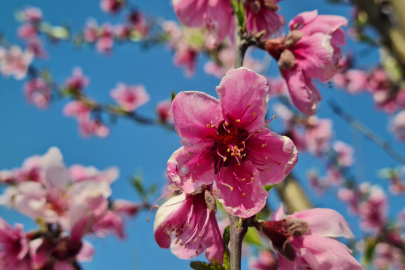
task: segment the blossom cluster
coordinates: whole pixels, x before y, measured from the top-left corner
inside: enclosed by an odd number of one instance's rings
[[[87,235],[93,235],[102,238],[112,233],[121,239],[125,238],[124,223],[124,216],[135,216],[144,206],[141,204],[119,199],[112,201],[110,197],[112,192],[110,186],[118,178],[119,174],[117,167],[111,167],[101,171],[91,166],[87,167],[77,164],[67,167],[64,163],[62,154],[58,148],[52,147],[44,155],[27,158],[21,167],[8,171],[0,171],[0,184],[7,186],[0,198],[0,204],[12,208],[25,215],[36,220],[41,229],[25,232],[21,224],[17,224],[13,228],[0,217],[0,267],[5,270],[22,269],[77,269],[73,266],[79,261],[90,261],[95,251],[91,244],[83,239]]]

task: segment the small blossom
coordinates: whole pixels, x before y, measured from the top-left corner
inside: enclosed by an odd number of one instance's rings
[[[36,57],[41,58],[45,58],[48,56],[46,51],[44,49],[42,42],[39,38],[32,38],[34,39],[29,39],[27,43],[27,50],[31,51],[35,56]]]
[[[276,34],[279,30],[285,24],[284,18],[276,13],[279,9],[278,4],[279,0],[248,0],[244,2],[246,13],[246,25],[248,33],[258,33],[262,31],[266,31],[264,37],[268,38]]]
[[[292,101],[297,108],[306,115],[314,115],[318,107],[318,103],[322,98],[318,90],[311,80],[318,79],[323,82],[329,81],[338,72],[339,62],[342,52],[338,45],[345,45],[345,36],[341,26],[347,25],[347,21],[344,17],[336,16],[318,15],[317,11],[301,13],[289,22],[290,34],[283,38],[279,38],[266,41],[266,50],[277,60],[282,73],[287,82]]]
[[[43,16],[42,12],[39,8],[33,7],[26,7],[23,11],[24,20],[29,22],[32,23],[37,23],[42,20]]]
[[[337,161],[340,166],[347,167],[351,166],[353,163],[353,148],[346,144],[340,141],[336,141],[333,145],[333,148],[336,154]]]
[[[66,86],[70,89],[79,91],[84,89],[84,88],[88,86],[89,82],[89,78],[84,76],[82,71],[81,68],[77,67],[73,69],[73,75],[72,77],[67,79],[66,82]]]
[[[305,139],[307,150],[311,153],[315,155],[319,155],[329,150],[329,143],[331,138],[333,134],[332,127],[332,121],[329,119],[319,119],[315,116],[311,116],[308,120],[308,124],[307,129],[305,135]]]
[[[37,33],[37,29],[33,24],[29,23],[27,23],[20,26],[17,31],[17,35],[22,39],[28,40],[30,39],[37,38],[38,32]]]
[[[29,103],[36,105],[39,108],[43,109],[47,108],[51,99],[52,94],[52,90],[51,89],[48,85],[42,78],[37,77],[33,79],[32,79],[24,84],[24,93]]]
[[[368,196],[366,200],[359,205],[359,213],[361,221],[361,226],[363,230],[367,231],[376,232],[380,232],[386,224],[387,220],[387,210],[388,204],[386,195],[382,189],[379,186],[375,185],[369,188],[367,196]]]
[[[149,31],[149,27],[150,28],[148,24],[144,14],[138,11],[132,11],[129,16],[128,19],[129,22],[131,26],[136,32],[142,36],[142,37],[147,35]]]
[[[162,123],[166,123],[171,122],[173,121],[173,117],[171,107],[172,101],[169,99],[162,101],[157,104],[156,109],[159,120]]]
[[[184,43],[181,43],[176,49],[174,59],[174,64],[179,67],[184,67],[185,69],[185,76],[188,77],[192,77],[195,73],[197,56],[198,54],[196,50]]]
[[[109,184],[110,185],[114,182],[116,181],[119,176],[119,172],[118,168],[114,167],[110,167],[102,171],[100,171],[96,168],[92,166],[86,167],[76,164],[70,167],[68,172],[69,176],[70,179],[74,182],[90,181],[105,182]]]
[[[390,126],[390,130],[395,133],[396,136],[399,141],[404,141],[405,139],[405,110],[403,110],[397,114],[393,119],[391,122]]]
[[[116,200],[113,201],[112,206],[113,211],[119,214],[125,215],[128,216],[134,216],[142,209],[142,205],[141,204],[135,203],[128,201],[120,199]]]
[[[114,44],[114,36],[113,27],[109,24],[107,23],[101,26],[100,35],[97,41],[96,47],[98,52],[106,54],[110,53]]]
[[[115,14],[119,12],[123,7],[125,5],[125,1],[123,0],[101,0],[100,5],[101,9],[106,12],[109,13]]]
[[[83,30],[83,34],[85,41],[89,43],[93,43],[97,40],[98,36],[99,27],[94,19],[90,19],[87,23],[85,29]]]
[[[373,266],[374,266],[376,270],[397,269],[405,269],[405,263],[402,258],[403,256],[403,252],[402,250],[387,243],[378,243],[375,248],[375,254],[373,260]]]
[[[80,132],[83,137],[89,137],[94,135],[103,138],[108,136],[109,134],[109,128],[100,121],[96,119],[97,120],[89,119],[84,119],[79,121],[79,128]]]
[[[271,98],[282,96],[282,97],[287,96],[288,91],[288,87],[284,79],[280,77],[267,77],[269,87],[270,95]]]
[[[252,270],[276,270],[277,268],[277,260],[273,253],[269,251],[260,251],[259,254],[258,258],[253,258],[249,260],[249,268]]]
[[[280,183],[296,164],[297,160],[297,150],[289,138],[277,134],[264,127],[265,123],[264,117],[267,111],[268,89],[266,78],[246,68],[240,68],[229,71],[216,89],[220,100],[200,92],[190,91],[178,93],[172,102],[172,108],[175,128],[181,139],[183,146],[175,152],[168,161],[167,172],[170,179],[180,188],[188,193],[194,192],[203,184],[210,185],[215,180],[218,190],[216,190],[218,198],[224,205],[225,209],[232,214],[241,217],[249,217],[257,213],[264,205],[268,194],[262,186]]]
[[[324,269],[337,270],[346,269],[359,270],[363,269],[357,261],[352,257],[350,249],[333,238],[339,237],[354,238],[345,219],[338,213],[331,209],[323,209],[319,208],[301,211],[285,217],[281,206],[273,215],[271,220],[265,222],[261,225],[263,233],[270,239],[278,255],[279,261],[279,270],[286,270],[313,269]]]
[[[128,112],[132,112],[148,102],[150,98],[144,87],[141,85],[136,85],[132,86],[121,83],[117,83],[117,88],[112,90],[110,93],[111,97],[115,99],[116,102],[120,105],[122,109]]]
[[[0,72],[4,75],[9,76],[13,75],[15,79],[19,80],[24,79],[26,75],[29,67],[34,57],[34,53],[28,50],[22,52],[21,47],[13,46],[8,50],[0,46]]]
[[[63,112],[65,116],[75,117],[76,118],[80,121],[84,121],[88,119],[89,119],[91,111],[91,110],[86,104],[81,101],[77,100],[75,100],[66,104],[63,109]]]
[[[161,248],[171,248],[172,253],[181,259],[190,259],[196,257],[205,251],[206,258],[211,262],[214,258],[222,264],[223,254],[223,249],[222,238],[215,215],[216,211],[216,204],[215,199],[209,190],[204,188],[195,194],[191,195],[183,193],[170,199],[161,206],[157,211],[154,225],[154,230],[155,240]]]
[[[131,32],[131,31],[128,26],[120,24],[118,25],[116,25],[114,29],[114,35],[119,39],[126,39],[130,36]]]

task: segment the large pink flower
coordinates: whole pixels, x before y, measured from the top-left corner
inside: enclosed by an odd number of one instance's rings
[[[192,195],[183,193],[170,199],[161,206],[157,212],[154,224],[154,233],[156,241],[161,248],[171,248],[172,253],[181,259],[188,259],[196,257],[205,251],[206,258],[211,262],[214,258],[222,263],[223,255],[223,245],[221,235],[215,215],[216,211],[216,204],[215,199],[209,190],[205,188]]]
[[[289,35],[285,37],[267,41],[266,48],[272,56],[277,59],[281,70],[287,82],[291,98],[295,106],[303,113],[309,115],[313,115],[318,107],[318,103],[321,99],[321,95],[311,80],[318,79],[323,82],[329,81],[338,71],[339,60],[342,54],[339,45],[345,45],[345,36],[341,26],[347,25],[347,21],[344,17],[338,16],[334,16],[318,15],[316,10],[312,12],[305,12],[300,14],[290,21],[289,26],[291,31]]]
[[[136,85],[132,86],[123,84],[124,83],[118,83],[117,88],[112,90],[110,93],[111,97],[115,99],[120,106],[127,112],[132,112],[149,101],[149,96],[145,89],[142,85]]]
[[[245,0],[245,7],[247,19],[246,20],[246,25],[248,33],[255,32],[256,34],[264,30],[266,31],[265,36],[267,38],[277,33],[284,24],[284,18],[276,13],[279,9],[277,4],[280,0]]]
[[[51,98],[52,92],[51,88],[50,88],[46,82],[46,81],[41,78],[37,77],[29,81],[24,84],[24,93],[26,97],[29,102],[35,105],[39,108],[43,109],[47,108]]]
[[[174,9],[181,23],[189,27],[207,27],[211,34],[210,40],[214,43],[217,44],[221,43],[230,33],[233,22],[233,11],[231,5],[230,0],[174,0],[173,3]]]
[[[28,240],[21,224],[16,224],[14,229],[4,220],[0,216],[0,269],[5,270],[30,270],[30,262],[28,256],[29,247],[28,244]]]
[[[350,249],[341,243],[331,238],[342,237],[349,238],[353,238],[353,234],[350,230],[348,225],[343,216],[331,209],[323,209],[319,208],[301,211],[285,217],[282,206],[273,214],[272,220],[262,223],[263,233],[269,237],[278,254],[280,270],[293,270],[306,269],[329,270],[339,270],[344,269],[359,270],[363,269],[359,263],[352,257]]]
[[[237,216],[244,217],[249,217],[257,213],[264,205],[268,195],[263,186],[277,183],[283,180],[296,164],[297,160],[297,151],[292,141],[288,138],[277,134],[266,128],[264,118],[267,111],[268,89],[266,78],[246,68],[239,68],[228,72],[216,89],[220,99],[218,100],[204,93],[193,91],[179,93],[173,101],[172,108],[175,127],[183,146],[172,155],[168,162],[167,172],[170,179],[180,188],[189,194],[195,191],[202,185],[216,182],[218,199],[223,203],[227,211]]]

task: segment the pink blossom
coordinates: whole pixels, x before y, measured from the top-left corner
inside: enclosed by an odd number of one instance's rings
[[[290,34],[285,37],[266,41],[266,49],[273,57],[277,59],[282,73],[287,82],[291,98],[295,106],[303,113],[309,115],[313,115],[316,111],[318,107],[318,102],[322,99],[318,90],[311,80],[318,79],[323,82],[329,81],[338,71],[339,60],[342,53],[338,45],[345,45],[345,36],[341,26],[347,25],[347,20],[343,17],[338,16],[320,15],[315,11],[302,13],[295,17],[289,24]]]
[[[353,148],[350,146],[340,141],[336,141],[333,145],[333,148],[336,154],[337,161],[340,166],[347,167],[351,166],[353,163]]]
[[[157,104],[156,109],[159,120],[162,123],[166,123],[171,122],[173,121],[173,117],[171,109],[171,99],[167,99],[167,100],[162,101]]]
[[[97,41],[96,47],[98,52],[106,54],[111,52],[112,48],[114,44],[114,35],[113,28],[110,24],[106,23],[107,24],[103,24],[100,31],[100,35]]]
[[[192,195],[183,193],[170,199],[161,206],[157,212],[154,224],[154,230],[155,240],[161,248],[171,248],[172,253],[181,259],[190,259],[196,257],[205,251],[206,258],[211,262],[214,258],[222,263],[223,255],[223,245],[221,235],[215,215],[216,211],[216,204],[215,199],[209,190],[204,188],[197,193]]]
[[[13,75],[15,79],[19,80],[24,79],[26,75],[29,67],[34,57],[34,53],[28,50],[22,52],[20,47],[12,46],[9,50],[3,49],[5,48],[0,47],[0,72],[4,75],[9,76]]]
[[[184,67],[185,69],[185,76],[187,77],[191,77],[193,76],[195,72],[197,56],[198,54],[196,50],[186,44],[182,42],[179,45],[176,49],[174,59],[174,64],[179,67]]]
[[[387,204],[388,204],[386,195],[382,189],[379,186],[375,185],[369,188],[368,195],[367,199],[359,205],[359,213],[361,220],[361,224],[362,229],[366,231],[379,232],[383,229],[387,221]]]
[[[28,40],[31,39],[36,38],[38,34],[37,29],[34,25],[30,23],[27,23],[22,25],[18,28],[17,33],[18,37]]]
[[[110,131],[109,132],[109,128],[100,121],[96,119],[97,120],[89,119],[80,119],[79,122],[79,128],[80,132],[83,137],[89,137],[94,135],[103,138],[108,136]]]
[[[91,43],[95,42],[97,39],[99,35],[99,27],[94,19],[92,19],[88,21],[84,30],[83,31],[84,38],[86,42]]]
[[[377,68],[373,70],[371,76],[370,74],[370,79],[368,85],[369,90],[373,92],[377,91],[388,90],[391,88],[391,84],[390,84],[388,76],[384,69],[380,68]]]
[[[51,99],[52,94],[52,90],[51,89],[48,85],[42,78],[37,77],[32,79],[24,84],[24,93],[29,103],[36,105],[39,108],[43,109],[47,108]]]
[[[68,172],[69,176],[72,182],[90,181],[105,182],[110,185],[114,182],[116,181],[119,176],[119,172],[118,168],[114,167],[110,167],[102,171],[100,171],[94,167],[93,166],[85,167],[81,165],[76,164],[71,166],[70,167]]]
[[[405,110],[403,110],[397,114],[393,119],[391,122],[390,126],[390,130],[395,133],[396,136],[399,141],[404,141],[405,139]]]
[[[77,100],[75,100],[66,104],[63,109],[63,112],[65,116],[75,117],[76,118],[80,121],[84,121],[88,119],[89,119],[91,111],[91,110],[86,104],[81,101]]]
[[[4,220],[0,216],[0,268],[3,270],[14,270],[18,269],[25,270],[30,270],[30,263],[28,255],[29,248],[28,244],[28,240],[21,224],[16,224],[14,229]]]
[[[115,26],[114,33],[115,37],[117,37],[119,39],[126,39],[130,36],[131,32],[131,31],[128,26],[120,24]]]
[[[145,88],[141,85],[134,85],[132,86],[121,83],[118,83],[116,89],[111,90],[110,94],[113,99],[120,105],[122,109],[128,112],[133,112],[141,106],[145,104],[149,101],[150,97]]]
[[[401,178],[401,174],[404,175],[405,173],[405,166],[404,165],[403,170],[402,174],[399,168],[393,169],[389,168],[380,170],[380,177],[383,178],[388,179],[390,182],[389,190],[392,194],[397,195],[403,193],[405,193],[405,181]]]
[[[309,183],[312,188],[317,195],[323,195],[325,191],[325,187],[326,188],[324,183],[320,177],[317,171],[311,169],[308,174],[308,177]]]
[[[365,72],[361,70],[356,70],[353,69],[349,70],[345,73],[347,81],[347,90],[349,93],[356,94],[365,91],[367,88],[368,78],[368,74]]]
[[[41,58],[45,58],[48,56],[46,51],[44,50],[43,45],[41,39],[37,38],[31,38],[33,39],[29,39],[27,45],[27,50],[31,51],[35,56],[36,57]]]
[[[267,77],[268,85],[269,85],[270,97],[272,98],[280,96],[287,96],[288,91],[288,87],[285,80],[283,78],[279,77]]]
[[[99,237],[103,238],[105,237],[112,232],[116,234],[115,235],[121,239],[125,239],[125,234],[123,225],[124,225],[122,217],[116,213],[112,211],[108,210],[99,218],[94,222],[93,231],[94,234]]]
[[[162,23],[162,28],[165,33],[168,37],[169,41],[168,42],[169,47],[174,48],[175,48],[178,43],[181,39],[182,35],[182,32],[179,26],[176,22],[172,21],[166,21]]]
[[[40,173],[41,168],[40,161],[40,156],[33,156],[26,159],[23,163],[21,168],[14,169],[11,171],[0,171],[0,182],[13,185],[28,181],[39,182],[43,182]]]
[[[135,203],[121,199],[117,199],[119,200],[114,200],[113,204],[112,202],[112,207],[113,211],[119,214],[125,215],[128,216],[134,216],[142,209],[142,205],[137,203]]]
[[[210,43],[219,44],[232,32],[231,29],[234,19],[232,15],[233,11],[229,0],[174,0],[173,5],[177,16],[182,24],[189,27],[197,27],[201,28],[206,27],[211,34],[208,39]]]
[[[329,143],[331,138],[333,134],[332,129],[332,121],[329,119],[319,119],[314,116],[308,117],[308,122],[307,129],[305,135],[305,140],[307,148],[309,152],[315,155],[320,155],[325,152],[329,150]]]
[[[343,177],[340,171],[334,166],[333,165],[329,165],[327,168],[327,173],[325,178],[324,179],[325,185],[328,186],[334,186],[341,185],[345,182],[344,181]]]
[[[282,205],[273,215],[271,220],[265,222],[261,225],[264,234],[269,237],[278,255],[280,270],[318,269],[319,270],[363,269],[357,261],[352,257],[350,249],[333,238],[339,237],[354,238],[345,219],[337,212],[331,209],[324,209],[318,208],[301,211],[289,216],[284,216]]]
[[[381,270],[392,269],[392,267],[395,269],[405,269],[405,264],[402,259],[403,255],[403,251],[402,250],[387,243],[378,243],[375,248],[375,254],[373,260],[373,266],[374,266],[376,270]]]
[[[276,13],[279,9],[277,4],[280,0],[246,0],[244,6],[245,4],[246,16],[246,25],[248,33],[258,33],[265,30],[266,32],[264,37],[268,38],[276,34],[285,23],[284,18]]]
[[[100,5],[101,9],[106,12],[109,13],[115,14],[119,12],[123,7],[125,5],[125,1],[123,0],[101,0]]]
[[[89,78],[83,75],[83,73],[80,67],[77,67],[73,69],[73,75],[72,77],[67,79],[66,82],[66,84],[69,89],[76,90],[83,90],[83,88],[87,87],[89,83]]]
[[[23,11],[24,19],[29,22],[32,23],[37,23],[42,20],[43,15],[41,10],[39,8],[33,7],[26,7]]]
[[[277,134],[264,127],[265,123],[264,117],[267,111],[268,89],[266,78],[246,68],[240,68],[235,70],[230,70],[216,89],[220,99],[218,100],[204,93],[194,91],[180,92],[173,101],[172,108],[175,128],[183,146],[173,153],[168,162],[167,171],[169,178],[180,188],[189,194],[195,191],[202,185],[216,182],[218,199],[223,203],[226,210],[234,215],[242,217],[249,217],[258,212],[264,205],[268,194],[262,186],[278,183],[282,181],[295,165],[297,161],[297,150],[289,138]]]
[[[259,254],[258,258],[251,258],[249,261],[249,268],[252,270],[276,270],[277,268],[277,260],[273,253],[269,251],[260,251]]]
[[[129,22],[132,27],[136,32],[142,36],[146,36],[148,33],[150,28],[148,24],[144,14],[138,11],[132,11],[129,16],[128,19]]]

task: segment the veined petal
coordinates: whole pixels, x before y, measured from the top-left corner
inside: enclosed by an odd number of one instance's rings
[[[270,185],[279,183],[291,172],[298,160],[298,152],[294,144],[291,139],[285,136],[281,136],[267,129],[263,129],[262,133],[256,133],[257,138],[251,138],[246,146],[247,160],[251,160],[253,164],[260,172],[260,177],[263,185]]]
[[[188,148],[182,147],[175,151],[167,162],[167,175],[177,186],[187,193],[193,193],[204,184],[211,184],[214,180],[214,167],[213,162],[215,153],[211,155],[208,151],[210,150],[203,147]]]
[[[308,234],[327,237],[338,237],[353,238],[353,235],[346,221],[343,216],[334,210],[330,209],[317,208],[313,209],[309,209],[294,213],[289,217],[303,220],[307,222],[309,226]]]
[[[200,141],[208,139],[215,136],[215,130],[207,125],[211,125],[218,126],[218,123],[223,119],[221,113],[219,101],[213,97],[201,92],[193,91],[186,91],[178,93],[172,103],[172,109],[175,128],[179,136],[182,137],[182,144],[186,146],[193,146]]]
[[[263,207],[265,205],[268,194],[264,188],[260,178],[259,172],[250,161],[245,161],[242,166],[238,166],[233,163],[228,167],[224,167],[216,176],[216,182],[218,190],[217,196],[219,201],[223,204],[225,208],[230,214],[245,218],[249,217],[259,212]]]
[[[264,118],[267,111],[269,95],[269,89],[266,78],[249,69],[243,67],[241,68],[229,70],[226,75],[221,81],[220,85],[216,89],[220,99],[221,106],[223,117],[229,122],[240,120],[240,126],[249,131],[254,131],[263,127],[264,125]]]

